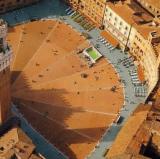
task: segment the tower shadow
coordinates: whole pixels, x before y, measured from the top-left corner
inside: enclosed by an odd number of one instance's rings
[[[64,89],[47,89],[35,90],[31,88],[27,82],[27,80],[24,76],[21,79],[21,84],[25,85],[25,90],[17,90],[18,93],[12,92],[12,102],[17,106],[19,110],[30,124],[41,134],[61,151],[65,154],[71,159],[77,159],[78,157],[71,148],[71,145],[75,144],[78,149],[78,144],[84,144],[89,145],[96,142],[100,139],[100,131],[103,134],[106,128],[102,127],[90,128],[83,128],[83,122],[82,124],[82,128],[73,128],[69,127],[68,121],[74,114],[79,113],[83,113],[85,112],[82,107],[73,107],[64,97],[68,92]],[[54,101],[54,98],[58,104],[52,103],[47,104],[47,100],[51,100]],[[12,72],[12,77],[15,73],[19,75],[24,73],[22,72]],[[43,98],[43,100],[40,99]]]

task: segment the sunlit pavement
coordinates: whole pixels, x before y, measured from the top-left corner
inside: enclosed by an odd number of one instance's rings
[[[137,106],[139,103],[143,103],[145,100],[145,98],[141,98],[135,97],[134,92],[134,87],[131,81],[131,78],[128,72],[129,69],[133,69],[134,67],[127,68],[122,65],[122,64],[118,62],[120,60],[118,59],[123,59],[129,56],[128,55],[128,54],[123,53],[116,49],[116,50],[110,52],[110,51],[104,44],[100,43],[99,42],[100,48],[99,46],[99,51],[109,60],[118,73],[121,79],[124,83],[123,82],[124,88],[124,96],[125,100],[124,105],[125,107],[126,108],[121,110],[120,115],[121,116],[123,120],[122,120],[121,124],[117,125],[118,124],[114,124],[110,127],[110,131],[107,130],[103,137],[95,149],[88,157],[90,159],[99,159],[104,158],[103,155],[104,155],[106,150],[110,147],[119,131],[123,125],[126,120]],[[97,40],[100,34],[100,30],[96,29],[95,29],[90,32],[89,33],[92,38],[90,40],[92,44],[96,46],[97,42]],[[81,32],[84,32],[83,28],[78,25],[77,23],[73,22],[70,18],[66,17],[66,22],[68,23]]]

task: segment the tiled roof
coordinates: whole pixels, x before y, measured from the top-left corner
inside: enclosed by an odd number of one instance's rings
[[[125,153],[126,150],[128,146],[132,140],[134,136],[135,135],[142,124],[146,119],[148,113],[151,108],[151,106],[147,105],[140,104],[136,110],[135,111],[133,115],[131,115],[127,121],[124,126],[119,133],[115,141],[111,147],[111,148],[108,152],[107,157],[111,157],[119,155]]]
[[[19,128],[12,128],[12,129],[7,132],[7,133],[0,137],[0,158],[10,158],[14,156],[16,156],[21,159],[29,159],[34,151],[35,149],[35,145],[33,144],[31,139]],[[37,156],[35,155],[33,155],[32,159],[34,159],[33,157]]]
[[[123,3],[119,2],[115,4],[111,3],[112,2],[107,2],[107,5],[117,14],[125,21],[129,24],[133,26],[145,39],[147,39],[150,32],[154,31],[158,31],[160,29],[157,26],[151,25],[151,23],[138,24],[136,21],[137,18],[141,19],[145,21],[153,21],[153,17],[141,7],[137,4],[135,3],[133,4],[132,5],[130,0],[127,0]],[[144,13],[140,16],[136,15],[137,12]]]

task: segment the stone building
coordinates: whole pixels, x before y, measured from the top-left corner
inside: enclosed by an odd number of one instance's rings
[[[109,2],[107,2],[104,17],[103,23],[105,30],[111,34],[118,40],[120,45],[123,50],[128,50],[135,59],[136,62],[137,60],[137,65],[141,67],[145,78],[145,82],[148,86],[148,95],[153,90],[159,78],[159,72],[160,58],[159,54],[160,48],[160,23],[154,20],[156,19],[148,12],[137,3],[131,0],[126,0],[126,1],[122,3],[121,1],[115,3]]]
[[[93,21],[97,26],[101,26],[103,21],[104,12],[105,10],[106,0],[68,0],[68,3],[76,10],[77,10]]]
[[[0,13],[3,13],[14,9],[19,8],[23,6],[24,6],[40,1],[38,0],[1,0],[0,3]]]
[[[123,158],[128,159],[148,159],[150,158],[159,159],[160,155],[160,136],[159,132],[160,128],[160,122],[159,117],[160,113],[156,110],[154,108],[155,105],[146,105],[140,104],[133,113],[128,119],[125,124],[120,131],[112,145],[106,154],[106,158],[109,159],[119,159]]]
[[[12,51],[6,42],[7,26],[7,24],[2,20],[0,20],[0,124],[3,124],[4,120],[5,122],[9,116],[10,110],[10,76],[10,64],[12,56]]]
[[[148,94],[152,92],[152,91],[156,85],[159,78],[160,54],[159,55],[160,49],[160,25],[159,10],[154,8],[159,8],[159,0],[148,0],[144,1],[140,0],[68,0],[68,3],[76,10],[80,12],[84,15],[90,19],[99,26],[103,26],[105,30],[118,40],[120,48],[125,51],[129,51],[136,61],[137,67],[142,69],[143,75],[143,82],[147,84],[148,88]],[[153,9],[154,13],[150,10]],[[150,6],[148,7],[145,6]]]
[[[7,131],[1,136],[0,137],[0,159],[46,159],[40,154],[35,152],[36,148],[36,147],[30,138],[24,133],[22,129],[16,126],[13,127]]]
[[[156,17],[159,17],[160,15],[160,1],[158,0],[134,0],[147,10],[153,15]]]

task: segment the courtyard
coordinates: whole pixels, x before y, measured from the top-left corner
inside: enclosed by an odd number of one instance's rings
[[[135,87],[131,77],[131,73],[137,74],[136,67],[134,65],[125,67],[121,61],[130,61],[129,54],[114,47],[114,43],[110,42],[110,35],[103,37],[100,30],[85,20],[80,23],[74,20],[74,18],[66,13],[68,6],[61,0],[41,0],[40,3],[9,12],[0,16],[8,22],[9,26],[16,26],[9,28],[8,42],[11,44],[14,52],[14,59],[11,65],[12,73],[12,85],[13,99],[17,105],[21,105],[21,110],[27,105],[29,104],[30,106],[39,104],[38,102],[32,99],[31,95],[23,99],[24,93],[28,94],[38,92],[41,97],[40,102],[45,108],[46,104],[42,100],[49,101],[46,96],[53,97],[53,92],[57,94],[56,98],[61,98],[57,101],[63,101],[60,105],[64,104],[70,106],[67,91],[62,88],[60,90],[52,88],[53,85],[51,84],[54,80],[59,79],[77,74],[75,70],[79,64],[78,62],[69,56],[71,52],[66,56],[59,54],[64,48],[56,47],[58,43],[52,44],[54,43],[47,38],[52,34],[53,26],[57,26],[56,20],[63,22],[73,30],[77,32],[80,36],[87,35],[91,38],[87,42],[84,37],[84,44],[80,44],[80,48],[73,49],[76,59],[78,59],[84,64],[80,64],[79,77],[86,82],[91,77],[86,70],[93,70],[96,68],[101,68],[98,66],[103,66],[103,61],[107,67],[106,61],[115,74],[117,82],[115,84],[109,83],[103,88],[95,85],[96,90],[107,90],[116,97],[117,93],[115,92],[121,92],[120,97],[123,93],[123,103],[118,109],[114,106],[110,107],[112,110],[114,107],[119,114],[110,113],[107,109],[104,115],[115,116],[114,119],[121,119],[119,123],[112,123],[108,129],[108,124],[107,122],[103,135],[93,143],[91,150],[84,148],[86,154],[88,159],[104,159],[104,154],[106,154],[106,150],[109,149],[121,128],[130,115],[132,113],[139,103],[143,103],[147,97],[145,85],[139,88]],[[38,123],[40,117],[45,118],[46,127],[48,124],[46,120],[53,120],[49,117],[49,113],[47,110],[42,112],[42,113],[33,109],[29,111],[28,119],[25,115],[23,118],[22,110],[17,114],[21,119],[23,124],[27,119],[29,123],[23,127],[24,131],[30,132],[28,134],[32,139],[41,153],[49,159],[68,158],[48,142],[52,140],[47,141],[49,136],[46,134],[42,134],[42,130],[47,131],[41,121]],[[80,57],[78,53],[81,49],[85,49],[90,47],[93,46],[99,51],[103,58],[99,60],[92,68],[88,68],[88,64]],[[77,145],[73,146],[72,143],[78,143],[74,140],[69,143],[65,137],[66,142],[63,146],[52,141],[52,144],[56,145],[59,149],[68,154],[73,158],[77,158],[73,151],[73,147],[79,148],[79,152],[83,151]],[[71,69],[66,65],[66,58],[76,62],[71,67]],[[70,91],[75,92],[75,96],[71,97],[80,96],[81,92],[70,86]],[[41,53],[46,54],[46,47],[49,46],[51,54],[47,54],[47,56],[40,56]],[[93,79],[100,82],[97,71],[93,71],[94,73]],[[43,144],[39,144],[39,140],[37,140],[37,135],[33,135],[33,131],[40,135],[38,135]],[[37,129],[38,126],[29,122],[34,120],[37,119],[37,125],[42,126]],[[74,87],[79,86],[78,82],[75,79],[72,84]],[[106,97],[105,104],[106,109],[107,102],[111,100]],[[46,92],[51,92],[42,96],[40,92]],[[87,142],[85,137],[85,142],[77,142],[81,145]],[[94,95],[92,95],[91,99],[96,101]],[[66,71],[69,71],[68,76],[66,76]],[[86,29],[81,23],[85,23]],[[62,75],[61,69],[65,70]],[[64,111],[66,115],[71,114]],[[85,66],[88,69],[81,69]],[[107,78],[113,78],[108,76],[108,71],[107,74]],[[65,94],[67,100],[63,98]],[[60,139],[58,143],[63,143]],[[100,74],[105,71],[102,69]],[[62,91],[63,96],[59,95]],[[50,88],[49,90],[44,88],[46,87]],[[85,99],[79,99],[80,102]],[[45,61],[49,61],[48,65]],[[34,95],[34,99],[38,95]],[[33,130],[29,130],[31,126]],[[53,101],[48,103],[53,104]],[[87,30],[88,27],[92,29]],[[45,86],[45,84],[52,86]],[[28,120],[30,116],[32,119]],[[32,65],[31,69],[28,68]],[[37,67],[33,67],[34,64]],[[123,89],[123,92],[119,88]],[[46,144],[48,147],[46,150]],[[64,81],[62,82],[66,85]]]
[[[82,159],[89,155],[108,128],[115,122],[119,116],[120,109],[123,107],[124,101],[124,94],[121,82],[117,73],[110,62],[106,59],[102,57],[91,67],[89,67],[85,60],[78,54],[79,50],[83,50],[91,46],[90,42],[68,24],[58,20],[41,20],[39,21],[31,22],[9,28],[9,32],[7,40],[12,47],[14,52],[14,59],[11,66],[12,76],[12,98],[16,105],[17,104],[20,111],[32,126],[61,151],[66,155],[74,159]]]

